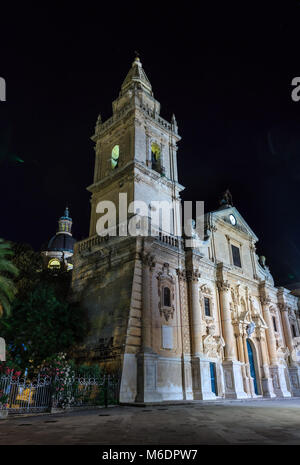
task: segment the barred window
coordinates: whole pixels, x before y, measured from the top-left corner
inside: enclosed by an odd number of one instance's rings
[[[274,316],[272,317],[274,330],[276,333],[277,331],[276,318]]]

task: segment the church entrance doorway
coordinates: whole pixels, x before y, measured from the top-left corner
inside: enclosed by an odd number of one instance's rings
[[[254,382],[254,386],[255,394],[259,395],[258,391],[256,373],[254,359],[254,355],[252,345],[248,338],[247,341],[247,346],[249,362],[250,367],[250,371],[251,377],[252,377]]]
[[[210,362],[210,369],[211,385],[211,389],[213,393],[217,396],[217,391],[216,374],[216,364],[214,362]]]

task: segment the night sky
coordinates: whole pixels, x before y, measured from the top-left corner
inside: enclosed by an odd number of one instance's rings
[[[90,209],[89,194],[85,189],[93,180],[94,156],[93,144],[90,139],[99,112],[104,120],[111,116],[111,103],[117,95],[138,49],[143,66],[152,85],[155,98],[161,102],[161,116],[169,121],[175,112],[182,140],[178,152],[179,182],[187,187],[182,196],[184,200],[204,200],[206,211],[217,209],[219,196],[227,187],[231,190],[234,204],[259,238],[258,253],[265,255],[277,285],[300,280],[299,216],[300,146],[300,102],[292,102],[291,95],[293,78],[300,75],[299,47],[300,2],[283,2],[277,5],[267,2],[242,2],[236,3],[210,2],[211,7],[192,6],[192,2],[135,2],[111,3],[111,10],[100,2],[56,2],[37,6],[27,2],[22,8],[14,5],[14,11],[1,11],[0,50],[0,76],[5,78],[7,86],[7,102],[0,102],[0,182],[1,206],[0,237],[10,240],[30,243],[37,251],[56,231],[58,217],[62,215],[67,202],[74,222],[73,233],[77,240],[88,236]]]

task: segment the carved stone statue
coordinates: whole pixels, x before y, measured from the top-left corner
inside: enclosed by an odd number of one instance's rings
[[[255,328],[255,324],[254,322],[250,322],[250,323],[247,327],[247,334],[249,338],[253,332]]]
[[[259,261],[262,267],[265,268],[266,264],[266,257],[264,256],[260,256],[259,259]]]
[[[222,206],[225,205],[229,206],[233,206],[232,196],[229,190],[230,189],[226,189],[226,190],[222,195],[220,202],[221,207]]]

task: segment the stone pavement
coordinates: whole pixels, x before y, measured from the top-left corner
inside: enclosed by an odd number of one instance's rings
[[[12,445],[23,444],[45,445],[50,444],[64,445],[83,444],[132,445],[142,444],[147,445],[186,445],[217,444],[221,445],[236,444],[254,445],[258,444],[281,445],[300,445],[300,398],[295,399],[242,401],[199,402],[190,405],[167,405],[140,407],[119,406],[85,411],[76,411],[60,414],[44,414],[18,417],[14,416],[0,422],[0,445],[8,444]]]

